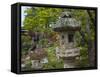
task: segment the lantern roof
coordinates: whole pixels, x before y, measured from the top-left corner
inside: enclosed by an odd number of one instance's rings
[[[43,47],[43,49],[39,48],[37,48],[32,54],[31,52],[31,56],[30,54],[32,60],[40,60],[46,57],[47,57],[47,53],[44,49]]]
[[[74,18],[72,16],[70,12],[62,12],[60,17],[59,18],[56,22],[56,23],[52,25],[52,29],[53,27],[54,31],[59,31],[57,32],[62,31],[75,30],[80,30],[80,22],[78,21]]]

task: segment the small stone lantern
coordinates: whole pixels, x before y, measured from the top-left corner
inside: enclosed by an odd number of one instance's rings
[[[33,51],[31,51],[30,56],[32,64],[32,68],[35,69],[42,69],[43,68],[43,64],[48,63],[47,56],[47,54],[44,49],[41,49],[40,48],[36,49],[33,53]]]
[[[57,21],[52,27],[54,31],[58,32],[59,36],[59,40],[60,46],[56,48],[56,54],[57,58],[62,58],[64,61],[64,68],[73,68],[77,67],[77,64],[76,59],[78,59],[80,55],[80,48],[78,47],[76,47],[75,33],[80,30],[80,22],[79,22],[73,18],[72,17],[70,12],[62,12],[62,13],[58,20]]]
[[[39,44],[37,43],[40,40],[38,36],[43,35],[39,33],[39,34],[35,33],[31,31],[28,31],[28,30],[21,30],[22,34],[26,36],[30,36],[32,38],[32,46],[29,48],[27,55],[24,55],[24,56],[21,61],[22,61],[22,64],[21,65],[22,68],[25,68],[26,66],[27,61],[31,60],[31,63],[32,64],[31,67],[32,69],[42,69],[43,68],[43,64],[48,63],[48,59],[47,59],[47,52],[46,52],[46,49],[40,46],[39,46]],[[41,38],[42,40],[43,38]],[[39,34],[40,34],[40,35]],[[37,35],[38,35],[38,36]],[[37,38],[38,37],[38,38]]]

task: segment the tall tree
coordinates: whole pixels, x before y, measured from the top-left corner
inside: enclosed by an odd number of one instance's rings
[[[89,55],[89,64],[90,64],[90,66],[95,66],[95,52],[97,52],[95,51],[95,38],[94,38],[94,40],[91,38],[91,35],[92,34],[90,29],[91,27],[94,27],[93,29],[93,31],[95,31],[95,15],[93,16],[93,14],[96,12],[94,11],[94,13],[93,13],[93,11],[90,10],[87,10],[88,16],[87,17],[88,17],[88,22],[87,22],[87,32],[89,37],[89,39],[88,39],[88,55]],[[92,23],[92,24],[89,24]],[[95,36],[94,37],[95,37]]]

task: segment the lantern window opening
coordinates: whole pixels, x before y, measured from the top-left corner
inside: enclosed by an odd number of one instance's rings
[[[64,35],[62,35],[62,39],[64,39]]]
[[[68,41],[69,43],[74,42],[74,34],[71,33],[71,35],[69,32],[68,37]]]

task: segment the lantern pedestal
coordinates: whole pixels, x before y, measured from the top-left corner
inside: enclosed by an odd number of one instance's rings
[[[76,65],[78,65],[76,61],[77,61],[77,57],[79,60],[80,52],[80,48],[78,47],[79,48],[74,48],[68,49],[65,51],[60,51],[63,49],[59,49],[57,46],[56,51],[57,49],[56,54],[56,55],[58,59],[61,58],[63,59],[64,63],[64,68],[74,68],[78,66]]]
[[[75,63],[75,59],[72,60],[64,59],[64,68],[75,68],[77,64]]]

